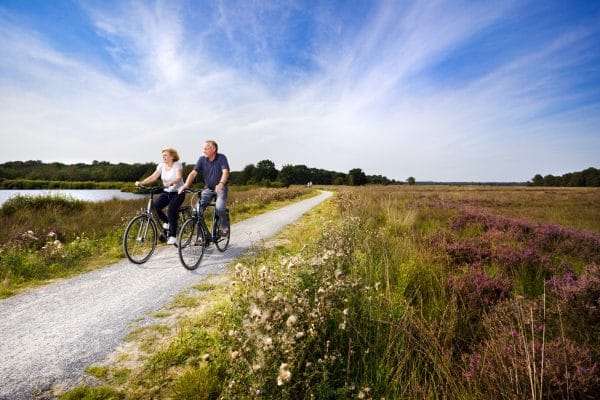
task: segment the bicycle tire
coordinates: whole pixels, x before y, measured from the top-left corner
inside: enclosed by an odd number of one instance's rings
[[[191,218],[186,220],[179,231],[177,243],[179,257],[182,264],[187,270],[195,270],[199,266],[204,254],[205,249],[206,239],[195,218]]]
[[[155,250],[157,244],[158,236],[156,225],[149,215],[138,215],[132,219],[126,227],[123,239],[123,249],[126,256],[132,263],[139,264],[145,263],[152,255]]]
[[[231,230],[231,226],[226,236],[221,236],[221,232],[222,230],[221,225],[221,221],[217,216],[216,223],[216,231],[215,233],[217,236],[215,240],[215,244],[217,248],[220,252],[224,252],[227,248],[230,240]]]

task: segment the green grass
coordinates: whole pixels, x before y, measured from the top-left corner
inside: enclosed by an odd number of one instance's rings
[[[165,318],[170,316],[172,314],[168,312],[157,312],[151,315],[155,318]]]
[[[118,400],[126,398],[124,394],[117,391],[109,387],[102,387],[81,387],[60,395],[59,398],[66,400]]]
[[[126,182],[111,181],[107,182],[85,181],[61,181],[41,180],[19,179],[7,179],[0,182],[0,188],[5,189],[119,189],[131,187],[131,182]]]

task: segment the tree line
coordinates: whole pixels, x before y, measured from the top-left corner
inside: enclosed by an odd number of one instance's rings
[[[557,176],[549,175],[543,176],[537,173],[529,184],[532,186],[551,186],[574,187],[600,187],[600,170],[592,167],[582,170],[583,171],[567,173],[561,176]]]
[[[15,180],[39,181],[94,182],[133,182],[149,175],[155,171],[157,163],[136,163],[132,164],[122,163],[113,164],[106,161],[94,161],[90,164],[80,163],[75,164],[51,163],[44,163],[38,160],[13,161],[0,164],[0,187],[9,188]],[[310,168],[305,165],[284,165],[279,171],[271,160],[262,160],[255,164],[246,165],[242,171],[232,171],[230,177],[230,183],[240,185],[281,186],[285,187],[295,184],[306,185],[307,183],[331,185],[397,184],[401,183],[381,175],[367,175],[359,168],[355,168],[345,173],[315,168]],[[194,164],[186,164],[184,168],[184,178],[193,168]]]

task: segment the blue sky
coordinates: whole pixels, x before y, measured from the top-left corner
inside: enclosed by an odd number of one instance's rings
[[[177,1],[92,1],[0,0],[0,162],[31,159],[49,162],[159,162],[161,148],[176,147],[185,163],[196,162],[205,139],[216,139],[234,171],[266,158],[275,162],[277,169],[289,163],[344,172],[354,168],[400,180],[413,176],[418,180],[455,181],[526,181],[538,173],[560,175],[600,164],[600,1]]]

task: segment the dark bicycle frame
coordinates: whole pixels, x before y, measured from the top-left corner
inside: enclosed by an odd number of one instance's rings
[[[149,259],[155,250],[158,241],[165,242],[168,236],[168,231],[162,227],[162,222],[158,216],[154,202],[154,195],[164,192],[164,186],[155,186],[149,187],[139,186],[149,196],[146,208],[142,208],[139,214],[134,217],[128,224],[123,237],[123,246],[124,252],[130,261],[137,264],[143,264]],[[138,232],[134,232],[136,242],[142,243],[148,238],[148,234],[151,232],[152,236],[149,250],[140,257],[136,257],[129,248],[128,240],[130,229],[134,228],[133,223],[140,219],[141,224],[138,229]],[[183,214],[182,220],[187,220],[193,214],[190,206],[181,206],[178,211],[178,219]]]
[[[185,221],[179,231],[177,245],[180,259],[184,267],[188,269],[194,269],[198,267],[203,256],[205,248],[214,243],[219,251],[224,252],[228,246],[230,238],[230,232],[223,238],[219,229],[219,218],[217,213],[215,200],[216,196],[216,192],[212,190],[210,203],[203,209],[200,204],[201,198],[200,194],[194,207],[192,216]],[[188,263],[183,253],[186,252],[186,248],[192,244],[198,247],[201,247],[193,262]],[[212,208],[211,223],[210,229],[206,224],[205,217],[205,211]],[[191,227],[193,237],[182,237],[187,233],[186,228]],[[203,190],[188,190],[189,193],[201,193]],[[229,210],[227,207],[226,211],[229,218]],[[200,228],[197,231],[196,226]]]

